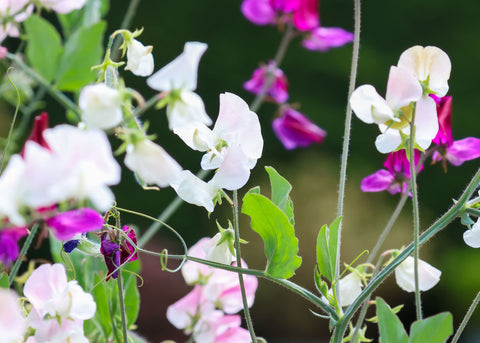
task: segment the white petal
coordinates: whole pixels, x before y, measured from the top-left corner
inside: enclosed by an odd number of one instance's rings
[[[351,273],[340,279],[339,289],[340,291],[340,302],[342,307],[348,306],[353,303],[353,302],[360,294],[362,290],[362,282],[359,276],[354,273]]]
[[[415,292],[414,269],[414,258],[409,255],[395,270],[395,275],[396,281],[400,288],[408,292]],[[426,291],[434,287],[438,283],[440,279],[441,271],[432,266],[424,261],[418,260],[419,291]]]
[[[203,101],[199,95],[190,91],[182,91],[180,95],[181,97],[181,101],[177,101],[167,107],[167,116],[169,124],[169,129],[173,131],[176,135],[184,126],[186,126],[198,123],[202,123],[207,126],[212,124],[212,120],[205,111],[205,107]]]
[[[387,127],[384,125],[379,125],[380,129],[385,132],[377,136],[375,143],[377,150],[381,153],[388,153],[394,151],[402,142],[400,134],[398,130],[388,129],[384,129]]]
[[[131,43],[127,45],[127,64],[124,70],[129,70],[133,73],[138,76],[148,76],[152,74],[154,67],[154,61],[152,53],[152,46],[144,46],[142,43],[135,39],[132,39]]]
[[[219,188],[215,188],[212,184],[208,184],[187,170],[181,172],[179,177],[171,186],[176,192],[179,197],[186,202],[199,206],[205,207],[208,212],[213,212],[214,208],[213,199]]]
[[[194,150],[201,151],[207,151],[214,148],[214,144],[215,140],[213,132],[202,122],[192,122],[179,126],[175,127],[174,133],[180,137],[185,144]]]
[[[480,218],[472,227],[472,228],[464,232],[463,237],[465,243],[471,247],[475,248],[479,248],[480,246]]]
[[[422,97],[416,104],[415,127],[416,127],[415,138],[416,143],[424,150],[428,148],[435,137],[437,133],[439,128],[436,105],[435,101],[430,97]]]
[[[86,123],[88,127],[92,128],[92,127],[106,130],[117,126],[122,120],[121,100],[119,91],[102,83],[94,85],[90,85],[83,88],[80,94],[79,101],[79,106],[81,110],[81,115],[82,121]]]
[[[249,161],[241,149],[237,146],[230,146],[220,167],[210,182],[212,184],[219,188],[224,188],[230,190],[236,190],[244,186],[250,177]]]
[[[187,42],[184,47],[184,51],[178,57],[158,71],[153,75],[147,79],[147,84],[152,88],[159,91],[168,91],[182,89],[192,91],[196,89],[197,81],[198,65],[201,57],[207,48],[207,44],[198,42]]]
[[[386,100],[393,110],[398,110],[407,105],[420,99],[423,91],[421,86],[417,79],[408,71],[394,66],[391,66],[390,70],[386,94]]]
[[[350,98],[350,104],[354,112],[359,119],[366,123],[383,123],[391,119],[394,119],[394,113],[388,104],[376,91],[372,85],[364,85],[357,88],[352,94]]]
[[[230,242],[226,240],[220,243],[222,237],[221,233],[217,233],[215,236],[210,239],[208,243],[204,246],[205,254],[205,259],[212,261],[229,265],[235,260],[235,256],[230,252],[229,245]],[[233,229],[232,231],[232,236],[233,238]]]

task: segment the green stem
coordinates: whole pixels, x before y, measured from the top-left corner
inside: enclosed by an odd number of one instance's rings
[[[20,105],[20,95],[18,89],[15,85],[11,80],[9,75],[8,75],[10,68],[7,71],[7,76],[9,81],[15,90],[16,92],[17,98],[17,102],[12,122],[10,125],[9,131],[4,149],[1,163],[0,164],[0,174],[3,169],[4,165],[8,152],[9,145],[12,138],[14,128],[19,109]]]
[[[355,88],[358,65],[360,36],[361,18],[361,0],[354,0],[354,36],[350,74],[350,78],[348,91],[343,142],[340,171],[340,178],[338,191],[337,214],[337,218],[343,216],[343,210],[345,194],[347,164],[349,151],[350,135],[351,131],[352,111],[349,100]],[[343,220],[339,224],[337,246],[337,254],[335,270],[335,279],[339,278],[340,265],[341,235]],[[336,284],[337,292],[337,296],[340,296],[338,289],[339,283]],[[338,297],[338,303],[340,303],[340,299]]]
[[[131,0],[122,22],[120,26],[120,29],[129,29],[129,28],[134,17],[136,13],[140,0]],[[118,37],[117,37],[113,45],[112,54],[112,61],[116,61],[119,57],[120,50],[118,48],[120,44],[122,38]]]
[[[235,242],[236,262],[238,267],[242,269],[241,254],[240,239],[239,228],[238,205],[238,194],[237,190],[233,190],[233,225],[235,236]],[[252,343],[256,343],[257,341],[253,326],[248,304],[245,288],[243,277],[243,274],[239,272],[238,275],[241,293],[244,310],[245,318],[250,335]]]
[[[72,111],[78,116],[80,116],[80,110],[76,104],[69,98],[64,94],[51,86],[46,80],[35,71],[29,67],[20,59],[15,55],[11,53],[7,53],[7,58],[9,59],[19,66],[26,74],[37,82],[43,87],[44,87],[49,94],[57,101],[63,106],[67,109]]]
[[[38,223],[35,223],[32,228],[23,245],[19,255],[13,266],[10,274],[9,275],[9,286],[11,286],[16,277],[17,274],[22,263],[22,258],[26,255],[29,248],[37,232],[39,227]]]
[[[118,292],[120,307],[121,314],[122,326],[123,337],[124,343],[128,343],[127,322],[126,317],[126,313],[124,301],[123,284],[122,270],[118,270],[117,284]]]
[[[421,296],[419,286],[419,273],[418,269],[419,253],[419,249],[418,240],[420,223],[419,212],[418,194],[416,180],[415,153],[415,105],[412,111],[412,117],[410,125],[409,154],[410,167],[412,200],[413,214],[413,227],[414,249],[414,273],[415,295],[415,299],[417,320],[422,320],[422,313]]]
[[[472,214],[478,217],[480,217],[480,211],[479,209],[467,208],[465,211],[470,214]]]
[[[411,243],[395,258],[371,280],[361,293],[347,309],[337,326],[334,333],[333,342],[340,343],[350,320],[362,304],[373,292],[395,269],[402,262],[414,251],[414,243]],[[434,236],[451,222],[464,211],[464,206],[475,191],[480,181],[480,168],[479,168],[460,197],[448,211],[444,213],[441,217],[419,236],[418,246],[421,246]]]
[[[159,95],[160,94],[156,94],[146,101],[141,107],[137,107],[134,113],[135,118],[136,117],[139,117],[147,111],[156,105],[156,103],[160,100]]]
[[[289,23],[283,36],[274,58],[274,63],[272,67],[273,71],[268,73],[267,78],[259,94],[255,98],[250,106],[250,108],[253,112],[257,112],[260,108],[267,93],[275,79],[274,70],[279,67],[284,58],[289,45],[291,41],[294,36],[293,25]]]
[[[480,291],[479,291],[473,301],[464,317],[451,342],[452,343],[456,343],[460,337],[464,330],[467,324],[474,312],[480,301]]]

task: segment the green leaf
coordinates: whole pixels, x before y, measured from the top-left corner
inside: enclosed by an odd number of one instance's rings
[[[259,194],[247,193],[243,199],[242,213],[248,215],[251,219],[251,228],[260,235],[265,245],[265,252],[267,260],[266,274],[274,277],[286,279],[294,275],[294,271],[301,265],[302,258],[297,256],[298,250],[298,240],[295,236],[294,228],[285,213],[279,208],[269,199],[264,196]]]
[[[453,331],[453,319],[451,313],[446,312],[418,321],[414,322],[411,327],[410,334],[410,338],[409,343],[422,343],[426,342],[433,343],[442,343],[446,342],[448,338],[452,335]]]
[[[137,318],[139,313],[140,303],[140,295],[137,286],[137,280],[136,275],[131,274],[125,278],[125,283],[124,288],[125,294],[124,298],[125,302],[125,309],[127,320],[127,328],[134,324]]]
[[[91,67],[100,63],[103,52],[103,36],[106,26],[105,22],[101,21],[96,24],[89,27],[83,27],[74,32],[69,38],[65,45],[65,50],[60,61],[56,78],[58,83],[56,85],[59,90],[68,91],[75,91],[92,82],[96,79],[96,71],[92,71]]]
[[[52,82],[56,74],[58,63],[62,54],[63,50],[60,36],[56,29],[47,21],[41,17],[32,15],[24,22],[28,43],[26,49],[26,55],[28,63],[48,82]]]
[[[265,168],[269,176],[271,185],[272,193],[272,200],[288,217],[291,224],[294,225],[294,219],[293,204],[290,198],[289,194],[292,188],[291,184],[283,177],[272,167],[266,166]]]
[[[100,325],[102,329],[105,336],[108,337],[111,333],[111,318],[110,309],[108,303],[107,293],[104,287],[110,287],[107,282],[103,282],[92,290],[92,295],[94,298],[97,308],[95,315],[95,318]],[[94,279],[96,283],[100,282],[101,278],[95,273]]]
[[[396,315],[394,314],[392,310],[385,302],[382,298],[378,297],[376,298],[377,316],[379,320],[378,326],[379,326],[380,337],[379,342],[382,343],[408,343],[408,336],[403,325]],[[430,342],[429,340],[425,340],[424,342]]]
[[[333,282],[335,277],[335,271],[337,255],[337,251],[338,233],[339,227],[341,220],[341,216],[332,222],[330,226],[324,225],[321,228],[317,237],[316,253],[317,261],[318,268],[321,274],[325,276],[329,281]]]
[[[8,275],[5,273],[1,273],[0,276],[0,288],[8,289],[9,287],[9,282]]]

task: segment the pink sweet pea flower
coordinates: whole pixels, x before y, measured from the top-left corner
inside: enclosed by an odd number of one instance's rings
[[[364,192],[377,192],[387,190],[390,194],[402,193],[406,192],[410,178],[410,163],[406,156],[406,150],[401,150],[387,154],[387,158],[384,164],[385,169],[382,169],[364,178],[361,183],[361,190]],[[415,166],[417,166],[420,159],[420,154],[418,150],[415,150]],[[423,169],[423,165],[419,168],[419,172]]]
[[[463,164],[463,162],[478,158],[480,157],[480,139],[472,137],[468,137],[463,139],[454,141],[453,139],[451,123],[452,96],[438,97],[432,94],[431,97],[436,101],[439,126],[439,130],[436,136],[432,142],[438,146],[438,150],[434,152],[432,158],[433,162],[441,161],[445,170],[446,170],[446,161],[449,161],[452,165],[457,166]]]
[[[306,38],[302,41],[302,45],[306,48],[310,50],[319,51],[323,52],[336,47],[340,47],[353,41],[354,39],[354,34],[345,30],[341,28],[335,27],[317,27],[310,31]]]
[[[0,261],[4,266],[8,266],[14,261],[18,258],[19,252],[18,242],[22,237],[27,235],[29,233],[25,227],[17,227],[15,228],[8,228],[0,230]]]
[[[271,85],[266,94],[270,96],[278,103],[283,103],[287,101],[288,97],[288,82],[286,77],[281,69],[275,67],[275,62],[271,61],[267,64],[269,65],[264,65],[254,71],[251,79],[244,83],[244,87],[246,90],[258,95],[263,89],[267,80],[269,79],[269,75],[273,73],[273,81]]]
[[[94,210],[87,208],[79,208],[81,209],[72,210],[56,214],[56,215],[46,220],[47,225],[50,226],[55,237],[60,240],[65,241],[72,239],[77,234],[101,229],[104,225],[104,221],[102,216]]]
[[[0,288],[0,334],[1,332],[0,341],[3,343],[10,343],[23,342],[23,338],[27,329],[25,319],[22,314],[17,294],[12,290]]]
[[[235,331],[240,329],[241,321],[241,317],[238,315],[226,315],[219,311],[213,311],[208,317],[206,316],[202,317],[195,325],[193,335],[196,343],[216,343],[225,342],[226,337],[232,335],[240,340],[229,341],[229,342],[242,343],[247,343],[251,341],[250,335],[246,336],[243,333]],[[229,331],[233,329],[233,332]]]
[[[275,133],[286,149],[290,150],[299,147],[306,147],[314,143],[322,143],[328,133],[312,122],[305,116],[299,112],[287,107],[287,108],[283,110],[281,117],[274,119],[272,124]]]
[[[271,4],[271,0],[244,0],[241,6],[241,10],[244,16],[253,23],[257,25],[264,25],[271,24],[275,23],[276,19],[276,14],[274,9]]]
[[[318,0],[300,0],[298,7],[294,10],[293,15],[293,22],[295,27],[300,31],[308,31],[316,28],[320,26],[319,13],[319,4]]]
[[[48,128],[49,124],[49,120],[48,113],[42,112],[41,114],[35,117],[34,121],[34,125],[32,130],[26,142],[34,142],[38,144],[42,147],[46,149],[50,149],[46,141],[43,136],[43,132]],[[22,149],[21,156],[24,157],[25,153],[25,149],[26,145],[24,145]]]

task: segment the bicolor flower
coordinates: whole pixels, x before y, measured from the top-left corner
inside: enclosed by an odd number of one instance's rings
[[[204,283],[210,276],[213,272],[213,269],[203,264],[198,263],[193,261],[187,260],[182,267],[181,272],[184,279],[187,284],[191,285],[199,283]],[[189,249],[186,255],[198,258],[205,259],[206,257],[206,248],[211,240],[209,237],[202,238]]]
[[[374,173],[364,178],[361,183],[361,190],[364,192],[377,192],[387,190],[390,194],[405,193],[407,189],[411,177],[410,168],[410,163],[406,155],[406,150],[399,150],[388,154],[387,158],[384,164],[385,169],[381,169]],[[417,168],[420,158],[420,152],[415,149],[415,165]],[[418,170],[419,173],[423,168],[423,163]]]
[[[352,94],[350,101],[353,110],[359,119],[367,123],[378,123],[381,133],[377,138],[375,144],[378,150],[382,153],[392,152],[402,145],[402,136],[410,136],[410,123],[415,109],[415,142],[422,149],[427,149],[438,131],[438,123],[435,102],[429,97],[422,97],[423,92],[422,87],[416,78],[407,70],[392,66],[390,70],[385,100],[381,97],[372,85],[364,85],[357,88]]]
[[[271,60],[267,65],[263,65],[255,70],[252,75],[251,79],[244,83],[244,88],[248,91],[252,92],[253,94],[257,94],[261,93],[268,79],[272,77],[273,79],[269,88],[266,93],[269,96],[277,103],[283,103],[287,101],[288,97],[288,82],[286,77],[281,69],[275,67],[275,63]]]
[[[135,261],[138,257],[134,246],[127,240],[123,237],[118,237],[119,234],[115,230],[110,230],[102,234],[100,251],[104,257],[108,272],[107,281],[111,278],[116,279],[118,276],[118,271],[120,266],[125,263]],[[137,239],[134,229],[127,226],[123,226],[122,230],[133,243],[137,244]]]
[[[220,311],[214,311],[208,316],[202,317],[196,324],[193,331],[195,342],[200,343],[219,343],[224,342],[247,343],[251,342],[251,338],[247,330],[241,328],[241,317],[238,315],[226,315]],[[232,336],[235,340],[229,341],[227,339]]]
[[[178,130],[193,123],[201,123],[207,125],[211,125],[212,121],[206,112],[202,99],[194,91],[197,86],[197,79],[198,67],[200,59],[207,48],[206,43],[194,42],[187,42],[184,47],[184,50],[182,54],[147,79],[147,84],[152,88],[161,92],[168,92],[167,115],[170,129],[176,134],[178,134]],[[187,136],[179,135],[182,140],[191,140],[192,132],[181,131]]]
[[[79,106],[81,110],[81,117],[83,122],[90,128],[97,128],[105,130],[110,129],[120,124],[123,118],[122,111],[122,103],[120,94],[117,89],[110,87],[103,83],[93,85],[85,86],[80,93],[79,102]]]
[[[408,292],[415,292],[414,265],[414,257],[408,256],[395,270],[395,278],[397,283],[399,287]],[[419,291],[426,291],[431,289],[440,281],[441,271],[424,261],[419,259],[418,263]]]
[[[124,70],[129,70],[135,75],[144,77],[148,76],[152,74],[154,69],[154,61],[152,53],[153,46],[145,46],[139,41],[133,38],[126,43],[127,50],[127,64]]]
[[[354,34],[345,30],[341,28],[335,27],[317,27],[310,31],[306,37],[302,42],[302,45],[309,50],[325,52],[332,48],[340,47],[353,41],[354,39]]]
[[[439,123],[439,130],[433,142],[438,147],[433,154],[432,158],[433,162],[443,161],[442,162],[444,169],[446,169],[446,161],[450,162],[453,166],[458,166],[469,160],[475,159],[480,157],[480,138],[470,137],[454,141],[452,133],[451,122],[452,96],[446,96],[441,98],[431,95],[436,103]]]
[[[0,321],[1,343],[18,343],[22,342],[27,328],[25,319],[22,314],[17,294],[13,290],[0,288]]]
[[[326,132],[311,121],[303,114],[288,107],[282,110],[281,116],[273,120],[272,126],[275,133],[286,149],[290,150],[299,147],[306,147],[314,143],[322,143],[327,134]]]

